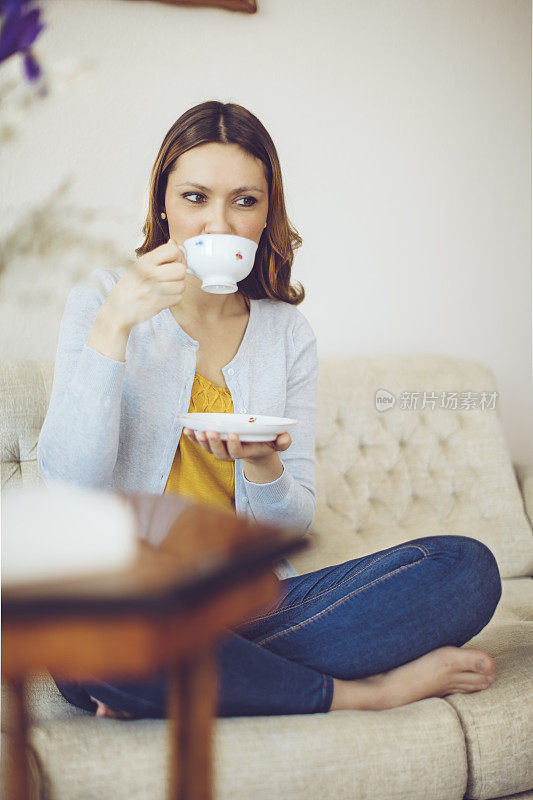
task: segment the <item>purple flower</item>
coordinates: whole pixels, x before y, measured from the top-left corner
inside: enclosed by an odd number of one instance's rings
[[[39,78],[41,71],[39,66],[31,51],[31,47],[39,34],[45,27],[40,20],[40,9],[32,7],[36,0],[0,0],[0,63],[16,53],[20,53],[24,55],[23,65],[25,74],[29,81],[34,81]]]

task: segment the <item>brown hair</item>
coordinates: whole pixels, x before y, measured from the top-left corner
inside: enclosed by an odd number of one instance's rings
[[[256,253],[254,265],[250,274],[238,283],[239,291],[248,299],[272,298],[296,305],[302,302],[306,292],[300,282],[297,288],[290,284],[294,252],[302,243],[302,239],[290,223],[285,207],[281,169],[275,146],[270,136],[258,118],[245,108],[234,103],[224,103],[217,101],[207,101],[188,109],[170,128],[162,143],[151,173],[149,207],[145,223],[142,230],[145,237],[143,244],[135,251],[138,257],[166,242],[169,238],[168,223],[159,216],[163,208],[168,178],[181,154],[201,144],[212,142],[237,144],[246,151],[263,162],[269,189],[269,207],[266,227],[263,232]]]

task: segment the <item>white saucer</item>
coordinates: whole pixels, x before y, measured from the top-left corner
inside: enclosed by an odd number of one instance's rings
[[[237,433],[242,442],[259,442],[274,441],[278,435],[291,429],[299,422],[294,419],[262,415],[222,413],[187,413],[177,415],[178,419],[187,427],[195,431],[214,431],[220,433],[222,441],[227,441],[229,433]]]

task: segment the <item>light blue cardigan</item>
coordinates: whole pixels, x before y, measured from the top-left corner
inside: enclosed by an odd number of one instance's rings
[[[130,492],[163,493],[183,428],[175,415],[188,412],[199,344],[182,329],[168,308],[133,328],[128,339],[125,363],[108,357],[85,344],[102,303],[123,274],[124,269],[94,270],[86,281],[77,284],[69,294],[60,327],[51,400],[39,439],[37,454],[39,470],[45,481],[69,482],[83,486]],[[274,299],[251,300],[250,318],[237,355],[221,369],[232,398],[235,413],[261,414],[294,418],[300,421],[291,431],[292,444],[286,451],[278,453],[284,467],[281,477],[269,483],[257,484],[245,479],[241,459],[235,461],[235,491],[236,513],[253,519],[295,526],[305,533],[311,525],[316,509],[315,472],[315,423],[318,364],[316,338],[308,321],[296,307]],[[287,559],[280,559],[273,568],[280,579],[298,574]]]

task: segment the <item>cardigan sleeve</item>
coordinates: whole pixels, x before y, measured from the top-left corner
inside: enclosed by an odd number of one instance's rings
[[[315,431],[318,361],[316,337],[310,324],[299,311],[291,337],[292,358],[287,380],[285,412],[286,417],[297,419],[299,423],[290,431],[292,442],[288,449],[278,454],[284,468],[282,475],[272,482],[260,484],[248,481],[244,475],[244,483],[252,515],[259,521],[268,521],[291,525],[301,528],[304,533],[311,527],[316,508],[315,467]]]
[[[77,284],[69,293],[60,325],[51,399],[38,441],[37,456],[39,471],[45,482],[54,481],[65,482],[95,488],[107,488],[117,459],[119,437],[121,398],[126,364],[103,355],[86,344],[95,320],[107,294],[100,276],[101,270],[95,270],[87,281]]]

